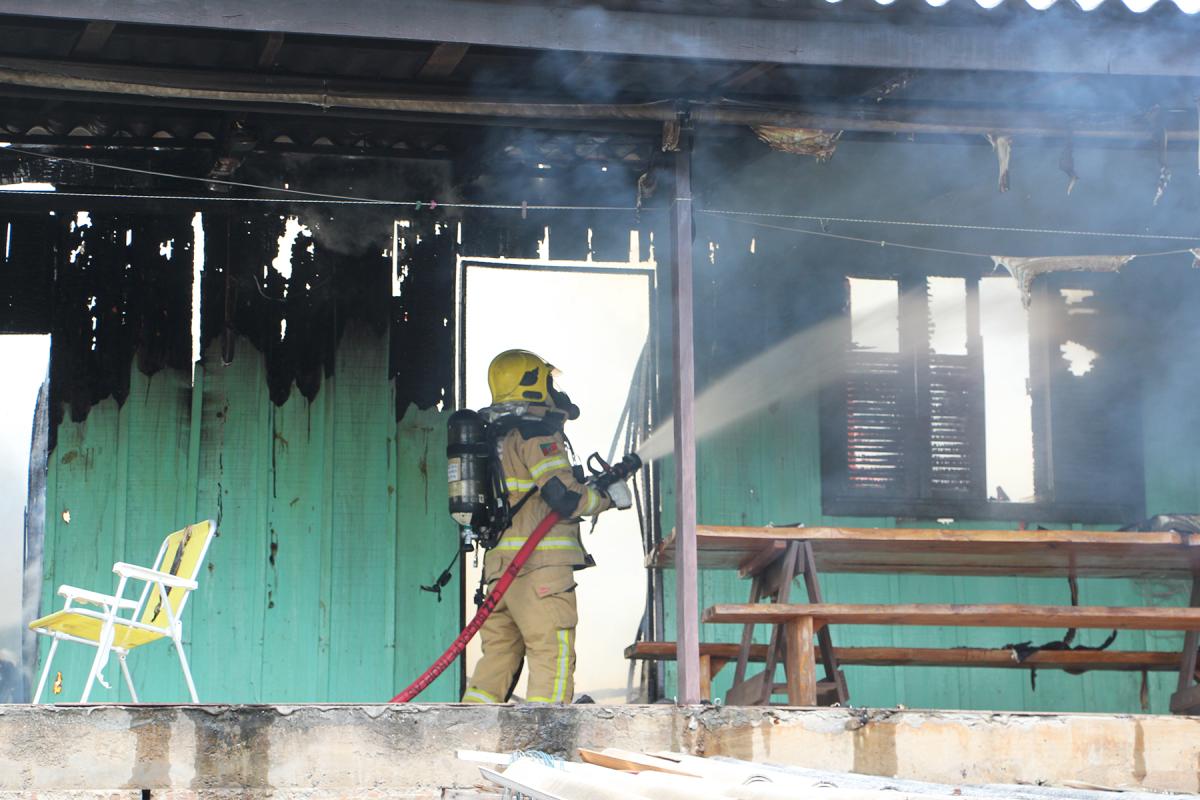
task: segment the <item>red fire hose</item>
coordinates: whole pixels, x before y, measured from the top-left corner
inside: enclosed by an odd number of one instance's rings
[[[419,695],[447,668],[454,662],[493,611],[516,577],[524,563],[551,528],[560,521],[561,516],[552,510],[542,520],[519,550],[511,563],[499,579],[480,607],[476,614],[446,651],[419,677],[403,691],[391,699],[389,703],[407,703]]]

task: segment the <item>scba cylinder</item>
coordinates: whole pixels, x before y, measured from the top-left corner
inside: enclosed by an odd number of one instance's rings
[[[469,526],[477,516],[485,514],[487,510],[489,481],[489,447],[485,424],[477,412],[467,409],[455,412],[447,422],[447,439],[449,510],[452,517],[461,526]]]

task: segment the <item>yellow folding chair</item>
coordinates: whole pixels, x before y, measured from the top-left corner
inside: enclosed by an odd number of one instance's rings
[[[216,522],[210,520],[191,525],[165,538],[152,569],[120,562],[112,567],[119,580],[115,595],[106,595],[66,585],[59,586],[58,592],[66,601],[63,609],[30,623],[29,628],[53,639],[34,699],[39,704],[58,644],[64,640],[89,645],[97,650],[80,702],[86,702],[96,679],[107,688],[111,688],[102,675],[112,651],[117,653],[123,675],[134,702],[139,702],[126,662],[127,653],[134,648],[165,637],[173,641],[193,703],[199,702],[190,669],[182,645],[182,615],[188,596],[195,589],[208,547],[216,532]],[[144,583],[139,600],[123,598],[127,584],[130,579]],[[122,610],[130,612],[127,618],[121,615]]]

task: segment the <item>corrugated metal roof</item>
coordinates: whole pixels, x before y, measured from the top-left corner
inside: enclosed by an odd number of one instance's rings
[[[1037,11],[1045,11],[1057,5],[1073,7],[1084,12],[1092,12],[1103,6],[1114,6],[1121,5],[1135,14],[1142,14],[1156,7],[1173,5],[1184,14],[1192,15],[1200,11],[1200,0],[1022,0],[994,0],[973,0],[979,7],[990,10],[1006,4],[1010,6],[1025,5]],[[931,7],[940,8],[948,5],[953,0],[920,0]],[[895,4],[898,0],[872,0],[880,6],[890,6]],[[839,4],[843,0],[824,0],[831,5]]]
[[[1173,13],[1177,10],[1189,15],[1200,12],[1200,0],[686,0],[603,0],[599,3],[565,0],[551,5],[575,7],[600,5],[607,9],[710,16],[714,15],[727,16],[797,18],[813,12],[824,6],[876,6],[915,10],[919,7],[947,8],[953,11],[990,10],[1026,13],[1030,10],[1043,11],[1056,7],[1082,13],[1124,14],[1130,12],[1137,14],[1160,9]]]

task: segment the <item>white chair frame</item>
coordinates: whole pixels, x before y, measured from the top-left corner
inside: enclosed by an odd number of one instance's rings
[[[45,628],[34,629],[37,633],[49,636],[53,639],[33,702],[39,704],[50,672],[56,650],[61,641],[76,642],[97,648],[80,703],[86,703],[97,679],[105,688],[112,688],[102,676],[112,652],[117,654],[123,676],[134,703],[139,701],[126,661],[130,649],[114,645],[117,622],[122,626],[161,634],[173,641],[193,704],[200,702],[182,643],[182,615],[191,592],[198,588],[197,581],[173,575],[160,569],[169,543],[169,535],[162,543],[152,569],[121,562],[114,564],[113,571],[119,578],[117,591],[111,596],[67,585],[60,586],[57,593],[66,600],[63,610],[100,620],[102,627],[98,642]],[[146,624],[139,619],[155,587],[168,621],[166,628]],[[210,544],[217,534],[216,521],[209,520],[209,532],[196,563],[196,574],[202,567]],[[130,579],[145,583],[137,601],[122,597]],[[181,588],[186,590],[176,614],[170,605],[169,588]],[[99,606],[101,611],[77,607],[76,602]],[[133,612],[127,618],[118,616],[121,609]]]

